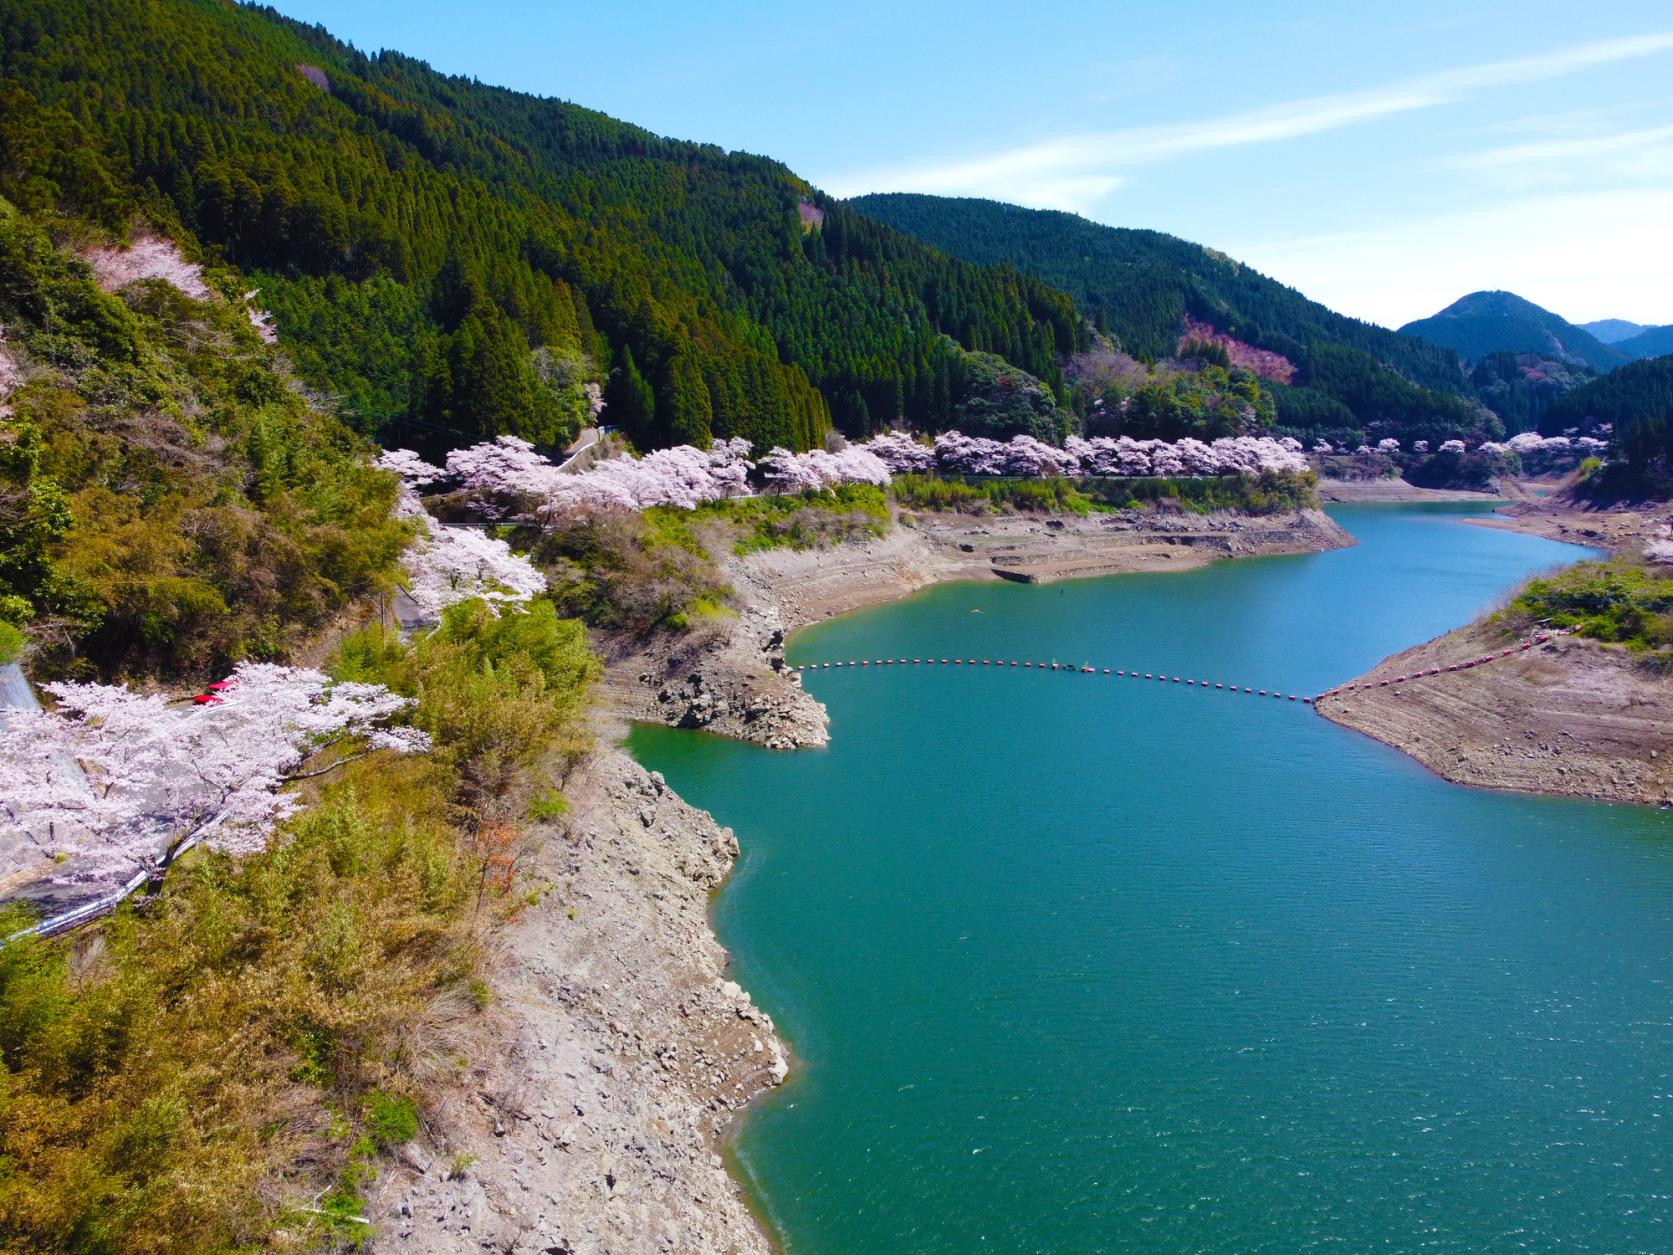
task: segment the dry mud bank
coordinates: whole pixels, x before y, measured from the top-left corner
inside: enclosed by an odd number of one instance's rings
[[[1316,552],[1352,545],[1354,539],[1318,509],[1256,517],[1222,513],[1203,516],[1142,511],[1064,518],[1029,516],[906,515],[884,538],[808,551],[776,550],[728,560],[727,571],[740,605],[738,616],[678,638],[628,652],[610,664],[605,682],[611,707],[621,719],[703,729],[777,748],[824,745],[829,739],[825,711],[782,666],[787,634],[816,621],[901,597],[936,582],[971,579],[1041,582],[1132,572],[1189,570],[1224,558]]]

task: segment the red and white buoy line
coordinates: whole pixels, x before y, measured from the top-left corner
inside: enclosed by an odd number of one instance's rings
[[[1039,661],[941,657],[855,659],[794,665],[787,669],[799,673],[857,668],[962,666],[967,667],[1008,668],[1141,680],[1312,705],[1325,697],[1400,685],[1450,672],[1458,672],[1521,653],[1569,631],[1565,629],[1542,634],[1510,648],[1442,668],[1433,668],[1378,681],[1343,685],[1311,697],[1282,691],[1129,669],[1117,669]]]
[[[1575,629],[1565,628],[1544,632],[1501,651],[1490,653],[1447,666],[1425,669],[1376,681],[1342,685],[1319,694],[1320,698],[1393,687],[1446,674],[1465,671],[1529,651],[1555,637],[1571,634]]]

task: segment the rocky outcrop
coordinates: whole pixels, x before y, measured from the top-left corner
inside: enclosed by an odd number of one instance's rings
[[[803,690],[799,675],[785,668],[784,649],[787,633],[778,607],[767,599],[747,598],[738,615],[687,634],[660,639],[610,668],[606,678],[607,701],[617,717],[630,721],[659,722],[678,727],[705,730],[778,749],[827,745],[829,719],[823,706]]]
[[[539,898],[497,936],[502,959],[492,979],[495,1003],[478,1023],[464,1083],[383,1175],[372,1196],[373,1250],[425,1255],[481,1249],[516,1253],[767,1252],[770,1248],[723,1165],[718,1139],[733,1114],[761,1090],[784,1081],[789,1063],[771,1021],[726,974],[726,955],[710,931],[706,904],[738,853],[734,836],[618,751],[600,751],[565,782],[574,810],[566,822],[536,828],[523,867]]]

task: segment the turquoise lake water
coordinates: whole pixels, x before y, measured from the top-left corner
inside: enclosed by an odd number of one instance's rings
[[[773,1016],[799,1057],[791,1083],[752,1108],[736,1140],[736,1160],[789,1252],[1140,1251],[1673,1251],[1673,817],[1656,811],[1468,790],[1433,777],[1406,756],[1289,704],[1112,677],[938,668],[818,673],[808,681],[833,718],[829,749],[780,754],[695,733],[638,728],[632,752],[738,832],[743,856],[714,913],[738,979]],[[1585,555],[1571,546],[1458,524],[1466,509],[1399,506],[1332,511],[1363,544],[1345,551],[1038,587],[996,583],[950,585],[810,629],[791,641],[790,661],[942,654],[1085,662],[1309,693],[1358,674],[1386,655],[1467,621],[1525,575]]]

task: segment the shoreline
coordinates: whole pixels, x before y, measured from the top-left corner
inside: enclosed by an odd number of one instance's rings
[[[892,602],[935,584],[963,580],[1008,580],[1035,584],[1119,574],[1192,570],[1224,559],[1324,552],[1358,543],[1319,508],[1261,516],[1128,511],[1086,517],[930,514],[907,515],[883,538],[806,551],[776,550],[725,559],[740,608],[736,618],[627,651],[607,667],[604,685],[608,716],[619,730],[634,721],[705,730],[777,749],[817,747],[829,742],[827,713],[784,665],[784,647],[794,631],[852,611]]]
[[[1627,649],[1568,635],[1487,668],[1448,673],[1448,665],[1504,648],[1508,637],[1485,617],[1392,655],[1348,682],[1358,686],[1355,694],[1320,698],[1314,705],[1319,714],[1403,752],[1442,778],[1468,786],[1606,802],[1673,807],[1673,677],[1648,671]],[[1465,525],[1517,532],[1608,551],[1640,545],[1672,516],[1666,504],[1646,508],[1597,510],[1549,497],[1508,502],[1491,516],[1462,519]],[[1393,675],[1439,667],[1443,673],[1418,685],[1374,687]]]

